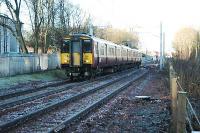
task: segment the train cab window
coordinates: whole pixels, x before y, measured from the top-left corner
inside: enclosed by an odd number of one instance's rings
[[[64,39],[63,44],[61,48],[61,52],[65,53],[63,52],[69,52],[69,50],[70,40],[65,40]]]
[[[86,52],[84,53],[88,52],[92,52],[92,47],[91,43],[92,45],[91,40],[83,40],[83,46],[82,44],[83,48],[83,52]]]

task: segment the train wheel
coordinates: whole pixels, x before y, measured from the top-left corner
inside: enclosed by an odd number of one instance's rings
[[[139,63],[137,66],[137,69],[141,68],[140,67]]]
[[[74,79],[73,75],[70,75],[70,80],[73,81]]]
[[[96,72],[92,72],[91,77],[93,79],[97,78],[96,77]]]

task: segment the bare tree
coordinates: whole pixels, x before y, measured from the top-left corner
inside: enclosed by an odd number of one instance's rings
[[[12,17],[13,21],[15,25],[16,33],[12,33],[15,34],[18,41],[19,41],[20,47],[22,51],[22,52],[27,53],[28,53],[28,51],[26,47],[24,39],[22,33],[22,22],[20,20],[20,16],[21,2],[23,1],[19,0],[16,0],[12,1],[8,0],[4,0],[5,3]]]
[[[73,21],[73,27],[74,31],[78,33],[79,32],[81,32],[81,28],[83,25],[83,21],[85,17],[85,13],[84,15],[83,12],[78,6],[75,6],[74,9],[74,11],[72,15]]]
[[[63,35],[76,32],[76,33],[78,32],[82,32],[86,27],[85,28],[86,17],[86,13],[78,6],[72,4],[67,0],[60,0],[59,3],[59,21],[60,19],[59,24],[60,22],[59,26],[61,30],[62,33],[63,31]]]
[[[176,33],[173,44],[173,46],[177,53],[177,57],[178,55],[180,59],[189,59],[193,50],[197,47],[198,41],[198,33],[195,29],[189,28],[184,28],[182,29]]]
[[[61,39],[62,39],[64,35],[75,32],[82,32],[86,30],[87,30],[87,21],[86,14],[82,11],[80,7],[74,5],[67,0],[25,0],[28,7],[31,21],[34,41],[35,42],[34,49],[35,52],[38,52],[38,48],[41,48],[42,52],[45,53],[47,52],[49,47],[55,48],[53,47],[57,46],[56,47],[61,43]]]
[[[55,10],[55,5],[54,0],[32,0],[29,2],[26,1],[26,3],[29,9],[30,13],[30,18],[32,23],[32,27],[35,43],[34,48],[34,52],[37,53],[38,53],[39,46],[40,47],[42,51],[42,53],[47,53],[49,45],[50,42],[54,42],[54,40],[52,37],[56,35],[53,33],[55,24],[55,17],[56,15]],[[51,40],[53,41],[50,41]]]
[[[34,52],[37,53],[38,53],[39,44],[40,36],[42,21],[43,23],[44,19],[42,12],[42,1],[40,0],[30,0],[29,3],[26,1],[26,5],[28,6],[29,12],[32,28],[34,40]]]

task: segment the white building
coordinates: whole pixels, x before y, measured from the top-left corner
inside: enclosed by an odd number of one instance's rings
[[[19,43],[16,39],[16,38],[12,33],[10,29],[9,29],[10,27],[13,31],[15,31],[15,27],[13,22],[7,15],[1,14],[0,15],[0,54],[11,53],[19,53]],[[8,26],[9,28],[7,28]]]

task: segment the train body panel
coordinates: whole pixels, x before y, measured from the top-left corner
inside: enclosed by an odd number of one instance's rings
[[[93,54],[91,53],[83,53],[83,64],[88,64],[92,65],[94,60],[93,59]]]
[[[74,75],[82,76],[86,75],[90,75],[94,72],[101,71],[107,68],[118,68],[126,65],[129,66],[137,65],[139,66],[141,62],[141,54],[138,50],[129,48],[129,47],[121,45],[118,45],[111,42],[84,34],[77,34],[69,36],[68,36],[64,38],[63,44],[61,48],[61,66],[65,66],[63,67],[68,70],[69,75],[73,75],[73,73],[75,73]]]
[[[69,58],[70,54],[68,53],[61,53],[61,64],[65,64],[65,65],[69,64],[69,60],[70,62]]]

